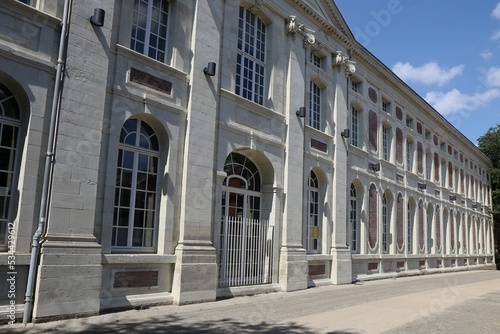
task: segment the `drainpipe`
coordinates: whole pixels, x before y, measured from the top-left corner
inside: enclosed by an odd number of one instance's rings
[[[69,17],[72,0],[64,0],[64,6],[58,55],[56,75],[51,113],[50,126],[45,164],[42,192],[40,203],[40,210],[38,227],[33,236],[31,256],[28,275],[23,320],[24,325],[29,321],[31,317],[32,299],[36,274],[36,270],[38,266],[38,261],[40,242],[41,238],[46,226],[47,208],[47,203],[50,193],[50,184],[54,160],[56,132],[60,109],[60,104],[62,93],[62,84],[64,79],[65,59],[65,51],[67,46]]]

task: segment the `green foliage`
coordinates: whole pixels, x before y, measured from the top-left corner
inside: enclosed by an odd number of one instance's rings
[[[478,146],[481,151],[491,160],[492,164],[490,171],[492,190],[492,208],[494,217],[497,222],[500,217],[500,124],[495,125],[497,126],[491,128],[482,136],[478,140]]]

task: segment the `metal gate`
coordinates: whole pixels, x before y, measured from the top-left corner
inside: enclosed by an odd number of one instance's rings
[[[269,221],[261,220],[226,216],[223,220],[219,261],[219,287],[226,287],[272,283],[272,278],[273,241],[274,227]]]

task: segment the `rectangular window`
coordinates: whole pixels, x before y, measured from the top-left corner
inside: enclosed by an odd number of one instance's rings
[[[165,0],[157,0],[153,1],[145,0],[134,0],[132,28],[130,48],[135,51],[161,62],[165,62],[166,56],[168,15],[169,3]]]
[[[315,52],[310,52],[309,62],[315,66],[319,68],[321,68],[321,57],[314,53]]]
[[[388,100],[384,99],[382,99],[382,110],[387,113],[391,113],[391,104]]]
[[[266,27],[262,21],[253,13],[244,7],[240,7],[239,18],[238,43],[238,48],[236,74],[236,85],[235,93],[249,100],[262,105],[264,104],[264,89],[265,67],[265,49]]]
[[[426,178],[427,180],[431,180],[432,162],[432,160],[430,152],[427,152],[426,155]]]
[[[315,129],[320,130],[321,128],[321,91],[318,85],[311,81],[310,81],[309,104],[309,125]]]
[[[356,252],[357,250],[358,252],[358,246],[357,233],[358,235],[357,226],[357,201],[355,197],[351,197],[350,204],[350,213],[351,235],[351,250]]]
[[[308,222],[307,226],[308,230],[307,245],[307,250],[310,252],[317,252],[319,249],[319,192],[316,190],[309,190],[308,207]]]
[[[351,144],[354,146],[359,147],[358,144],[358,111],[353,106],[351,109]]]
[[[407,169],[408,171],[412,171],[413,167],[413,151],[412,153],[413,147],[413,143],[409,140],[407,140],[406,143],[406,151]]]
[[[351,80],[351,89],[355,92],[359,92],[358,82],[357,82],[353,80]]]
[[[389,144],[388,132],[388,128],[385,126],[383,126],[382,129],[382,139],[383,155],[383,159],[388,161],[390,157]]]
[[[413,128],[413,119],[411,117],[407,116],[406,119],[406,127],[411,128],[409,129]]]
[[[385,195],[383,196],[382,213],[382,252],[387,253],[389,249],[388,244],[388,234],[389,230],[388,213],[387,203]]]

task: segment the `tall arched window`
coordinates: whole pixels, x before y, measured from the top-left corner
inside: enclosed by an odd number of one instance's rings
[[[20,116],[20,108],[14,96],[4,85],[0,84],[0,250],[5,250],[7,243],[7,226],[13,217],[11,217],[11,211],[13,191],[17,177],[16,155],[18,148],[19,133],[21,125]]]
[[[319,220],[320,216],[319,207],[319,184],[318,179],[315,173],[311,171],[308,178],[307,197],[307,211],[306,234],[306,251],[313,253],[319,251],[320,233],[320,227]]]
[[[351,251],[358,252],[359,250],[359,236],[358,213],[358,208],[357,193],[354,184],[351,184],[350,191],[350,217],[349,215],[351,232],[350,239],[350,245]]]
[[[157,184],[159,152],[159,144],[157,136],[151,127],[143,121],[136,119],[129,119],[124,124],[121,131],[118,158],[115,194],[112,242],[112,247],[116,250],[123,250],[132,249],[136,251],[153,251],[155,246],[155,235],[157,216]]]
[[[224,216],[239,218],[259,219],[260,215],[261,183],[260,174],[255,164],[245,156],[237,153],[231,153],[227,158],[225,164],[224,171],[228,174],[222,185],[226,187],[223,192],[222,199],[222,212]]]
[[[238,45],[236,76],[236,94],[261,105],[264,103],[265,54],[266,40],[266,25],[252,12],[244,7],[240,7],[239,12]]]

